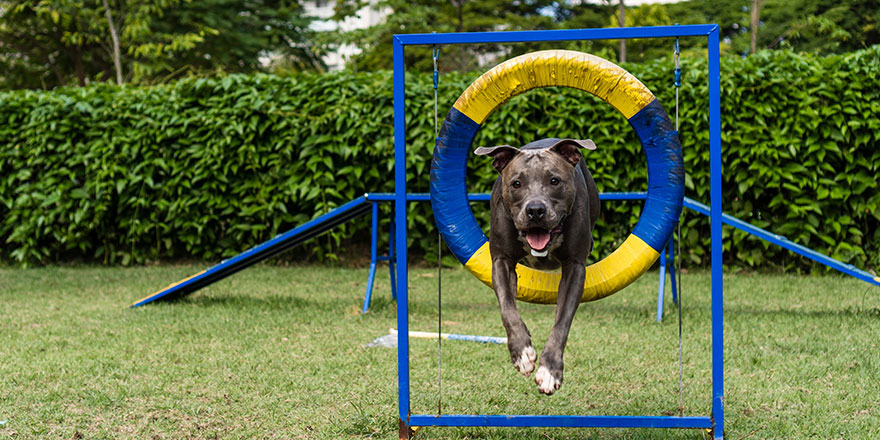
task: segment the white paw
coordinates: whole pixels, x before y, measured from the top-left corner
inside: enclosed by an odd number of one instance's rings
[[[525,376],[527,377],[531,374],[534,369],[537,356],[536,352],[532,346],[527,346],[521,353],[519,358],[514,361],[514,365],[517,370]]]
[[[553,376],[546,367],[542,366],[541,365],[535,375],[535,381],[538,386],[539,391],[543,394],[550,395],[560,388],[561,384],[561,381]]]

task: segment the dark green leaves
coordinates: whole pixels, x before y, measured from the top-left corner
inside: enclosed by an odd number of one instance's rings
[[[289,78],[261,75],[183,80],[172,85],[120,88],[104,85],[44,92],[19,91],[0,94],[0,213],[0,259],[28,264],[78,260],[125,264],[184,258],[215,260],[235,254],[367,192],[393,191],[392,93],[390,72],[363,74],[300,75]],[[826,58],[782,52],[722,60],[722,130],[724,170],[724,211],[857,266],[880,268],[880,197],[876,177],[880,171],[880,48]],[[584,155],[601,191],[644,191],[647,179],[644,155],[629,124],[611,106],[577,90],[548,88],[517,97],[490,116],[473,145],[523,144],[542,137],[592,138],[599,148]],[[706,63],[685,58],[681,99],[681,137],[686,167],[686,196],[708,204],[709,164]],[[409,72],[407,88],[408,183],[410,192],[428,192],[428,166],[433,148],[433,91],[429,72]],[[725,227],[727,264],[737,267],[810,267],[803,259]],[[633,228],[642,209],[639,202],[605,202],[593,259],[609,254]],[[363,220],[335,230],[297,251],[297,257],[337,259],[347,243],[366,250],[370,222]],[[410,254],[436,259],[436,234],[429,204],[410,204]],[[626,66],[656,94],[672,116],[675,112],[671,61]],[[683,250],[688,265],[708,264],[708,222],[695,214],[685,216]],[[476,74],[443,74],[440,79],[440,120]],[[489,191],[496,175],[489,162],[473,157],[468,164],[468,186],[472,192]],[[488,229],[488,205],[473,205],[477,220]],[[389,225],[389,206],[384,206],[381,227],[384,242]]]

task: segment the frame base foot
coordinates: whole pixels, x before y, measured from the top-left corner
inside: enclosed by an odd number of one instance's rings
[[[403,420],[399,420],[399,440],[408,440],[412,438],[414,434],[414,430],[409,426]]]

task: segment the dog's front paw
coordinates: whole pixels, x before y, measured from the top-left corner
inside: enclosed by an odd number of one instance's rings
[[[518,357],[513,358],[513,362],[516,369],[522,374],[528,378],[534,369],[537,358],[536,350],[530,345],[521,350]]]
[[[560,370],[552,372],[546,367],[542,365],[538,369],[535,375],[535,381],[538,386],[539,391],[543,394],[547,395],[551,395],[560,388],[562,381],[562,371]]]

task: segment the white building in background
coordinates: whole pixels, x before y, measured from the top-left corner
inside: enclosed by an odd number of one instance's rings
[[[366,28],[379,24],[389,12],[387,8],[377,9],[377,0],[370,0],[368,6],[358,10],[355,16],[346,18],[342,23],[332,20],[336,0],[306,0],[303,5],[305,14],[317,18],[311,25],[312,29],[318,31],[332,31],[337,30],[348,31]],[[343,44],[338,46],[336,51],[328,54],[323,59],[330,72],[343,69],[348,59],[352,56],[360,53],[360,49],[350,44]]]
[[[318,31],[332,31],[337,30],[348,31],[367,28],[381,23],[386,16],[392,12],[389,8],[381,8],[377,6],[378,0],[369,0],[368,6],[360,9],[355,15],[339,22],[333,20],[334,8],[337,2],[333,0],[306,0],[303,4],[305,14],[317,18],[311,25],[312,29]],[[323,57],[323,60],[329,71],[343,70],[348,59],[352,56],[360,53],[360,49],[350,44],[343,44],[338,46],[337,50]],[[659,3],[676,3],[684,0],[622,0],[626,6],[640,6],[644,4]],[[598,3],[606,4],[601,0],[571,0],[575,2]],[[610,0],[611,5],[617,4],[620,0]]]

